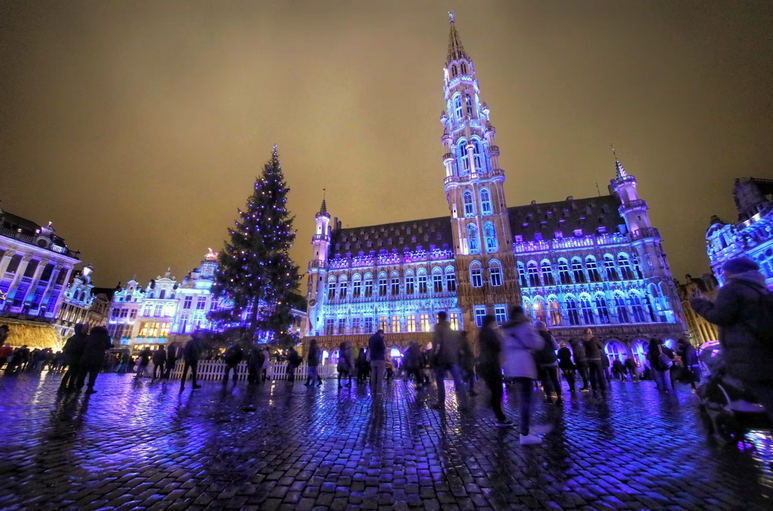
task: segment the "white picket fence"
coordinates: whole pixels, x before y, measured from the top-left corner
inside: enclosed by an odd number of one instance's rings
[[[197,379],[202,380],[218,380],[223,378],[226,368],[226,364],[221,360],[201,360],[197,366]],[[272,380],[284,380],[288,379],[287,368],[287,363],[277,363],[271,362],[267,371],[268,378]],[[331,365],[320,365],[318,368],[318,374],[323,378],[333,378],[337,377],[337,370],[335,366]],[[308,374],[308,365],[304,362],[295,370],[295,380],[305,380]],[[238,380],[247,380],[248,375],[248,371],[246,362],[242,362],[237,365],[236,370]],[[178,360],[171,374],[172,378],[180,379],[182,375],[184,364],[183,360]],[[233,373],[228,377],[231,378]]]

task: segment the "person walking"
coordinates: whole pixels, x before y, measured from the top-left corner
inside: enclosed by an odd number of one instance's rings
[[[773,422],[773,346],[773,310],[773,297],[767,288],[765,278],[756,262],[746,257],[728,260],[722,268],[726,283],[719,291],[716,301],[709,301],[703,294],[696,290],[691,299],[691,305],[697,314],[719,327],[719,337],[723,359],[730,375],[741,380],[746,388],[756,396]]]
[[[163,345],[159,345],[157,349],[153,354],[152,359],[154,365],[153,370],[153,375],[152,380],[156,380],[157,375],[160,380],[164,375],[164,371],[167,355],[166,351]]]
[[[386,348],[383,336],[384,331],[380,328],[369,340],[369,347],[368,352],[370,360],[371,380],[370,378],[371,392],[375,395],[379,395],[382,390],[382,384],[385,371],[386,361]]]
[[[673,364],[672,360],[674,356],[670,349],[664,346],[662,340],[656,338],[652,338],[649,343],[648,352],[648,359],[652,372],[652,376],[656,383],[656,389],[666,393],[673,392],[670,375],[670,369]]]
[[[296,371],[298,367],[301,363],[302,359],[294,348],[290,348],[287,357],[287,367],[288,383],[294,383]]]
[[[81,361],[88,331],[88,325],[84,324],[76,324],[74,328],[74,335],[69,338],[64,345],[63,350],[67,366],[67,370],[62,379],[59,389],[62,391],[75,389],[81,368]]]
[[[268,379],[268,371],[270,363],[270,359],[271,355],[268,347],[263,347],[263,359],[261,377],[261,381],[264,382]]]
[[[543,348],[545,342],[526,316],[521,306],[514,306],[510,312],[510,320],[502,328],[504,337],[502,342],[503,358],[503,370],[505,378],[512,379],[517,383],[520,391],[520,445],[540,444],[542,441],[540,437],[530,432],[531,395],[533,390],[534,382],[538,376],[536,364],[532,352]]]
[[[354,371],[354,352],[353,347],[349,341],[343,341],[339,347],[339,358],[337,366],[338,378],[338,388],[340,389],[344,387],[351,387],[352,375]],[[341,382],[342,378],[348,379],[348,383],[342,386]]]
[[[424,385],[424,379],[422,369],[423,358],[421,350],[417,342],[412,341],[405,355],[405,360],[406,382],[413,374],[414,378],[414,384],[416,387]]]
[[[612,364],[612,373],[617,380],[621,383],[625,381],[625,376],[626,370],[624,364],[616,357]]]
[[[496,318],[492,315],[486,315],[483,319],[479,336],[480,356],[478,364],[478,374],[484,381],[490,392],[491,398],[490,403],[496,418],[496,426],[501,427],[508,427],[513,425],[512,421],[507,418],[502,409],[503,388],[502,371],[500,360],[502,349],[500,337],[496,331]]]
[[[445,374],[451,372],[460,409],[467,409],[469,405],[468,398],[463,379],[463,372],[460,364],[461,336],[450,327],[445,310],[437,314],[438,321],[433,335],[434,369],[438,392],[438,401],[436,407],[441,410],[445,409]]]
[[[560,368],[569,386],[571,394],[575,392],[575,366],[572,360],[572,351],[567,347],[567,343],[562,341],[557,354],[559,368]]]
[[[169,379],[179,357],[179,351],[177,343],[172,343],[167,347],[166,351],[165,372],[164,376],[164,380],[169,380]]]
[[[255,344],[253,344],[250,349],[247,356],[248,382],[250,384],[260,383],[262,375],[262,368],[265,356],[262,348]]]
[[[539,370],[546,398],[546,403],[553,404],[553,399],[552,394],[556,393],[556,403],[561,404],[563,403],[562,389],[559,378],[558,369],[558,359],[555,351],[559,349],[558,343],[548,330],[546,324],[539,320],[535,325],[541,338],[543,339],[543,347],[539,352],[537,358],[539,361]]]
[[[203,334],[201,330],[197,330],[192,333],[191,339],[185,346],[183,350],[184,367],[181,380],[180,393],[184,390],[185,383],[189,368],[191,373],[192,390],[200,389],[200,385],[197,384],[197,365],[203,351]]]
[[[105,351],[112,347],[111,339],[107,329],[103,327],[94,327],[85,339],[79,374],[76,388],[81,389],[84,385],[85,380],[87,373],[89,378],[88,383],[87,394],[97,393],[94,387],[97,376],[104,364],[105,355]]]
[[[318,387],[322,385],[322,380],[318,373],[318,369],[320,354],[316,339],[310,339],[307,361],[308,369],[307,379],[304,385],[307,386],[313,386],[316,379]]]
[[[630,373],[631,377],[631,381],[634,383],[638,383],[639,381],[638,369],[637,364],[633,357],[628,357],[624,364],[626,370]],[[625,374],[625,371],[622,372]]]
[[[241,346],[237,344],[232,344],[226,351],[224,356],[225,366],[225,372],[223,380],[224,383],[228,381],[229,372],[233,371],[233,380],[235,383],[238,379],[238,366],[244,358],[244,352]]]
[[[148,366],[153,355],[153,352],[148,348],[144,348],[140,353],[140,362],[137,369],[135,379],[140,379],[145,375]]]
[[[13,350],[10,345],[6,345],[5,343],[8,337],[9,329],[8,325],[0,325],[0,369],[2,369],[3,365],[7,362],[12,355],[13,354]]]
[[[464,381],[467,385],[470,395],[473,396],[477,395],[474,389],[475,373],[475,357],[466,331],[461,331],[460,334],[461,345],[460,352],[460,365],[462,369]]]
[[[590,389],[589,384],[588,367],[584,343],[579,339],[571,339],[570,343],[573,354],[573,359],[579,374],[583,382],[583,385],[580,389],[581,392],[589,392]]]
[[[701,370],[696,349],[688,340],[683,338],[678,340],[677,347],[677,353],[680,358],[684,370],[690,382],[691,388],[694,392],[701,380]]]
[[[601,341],[595,336],[590,328],[585,330],[585,339],[583,344],[585,351],[591,386],[594,393],[599,390],[602,396],[606,396],[606,378],[604,373],[602,357],[603,349]]]
[[[365,383],[366,379],[367,368],[369,365],[367,358],[367,350],[363,348],[359,350],[358,358],[356,362],[357,378],[356,380],[359,385]]]

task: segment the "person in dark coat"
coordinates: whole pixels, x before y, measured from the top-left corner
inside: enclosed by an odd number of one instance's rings
[[[13,353],[13,349],[9,346],[5,345],[8,335],[9,329],[8,325],[0,325],[0,369],[2,369],[3,365],[7,362]]]
[[[589,385],[588,368],[585,349],[583,342],[578,339],[571,339],[570,343],[573,354],[573,359],[579,374],[583,382],[583,387],[579,390],[582,392],[589,392]]]
[[[253,344],[249,351],[247,358],[248,379],[248,383],[251,384],[259,383],[261,380],[261,375],[264,358],[264,352],[261,346]]]
[[[656,383],[656,389],[666,393],[673,392],[670,375],[670,367],[665,367],[661,360],[661,355],[664,355],[673,361],[674,356],[673,352],[663,344],[662,340],[656,338],[652,338],[649,343],[648,350],[648,360],[650,365],[652,376]]]
[[[603,347],[601,341],[595,336],[589,327],[585,332],[585,340],[583,344],[585,349],[585,353],[588,366],[589,376],[592,389],[594,393],[599,389],[602,395],[606,395],[606,378],[604,374],[602,357],[603,351]]]
[[[74,335],[67,340],[63,348],[67,370],[61,381],[59,390],[74,390],[81,370],[81,361],[88,331],[88,325],[84,324],[76,324],[74,328]]]
[[[535,326],[544,342],[543,348],[539,352],[537,358],[539,361],[539,370],[541,379],[546,397],[546,403],[552,404],[554,402],[551,394],[556,393],[557,398],[556,402],[559,404],[563,403],[562,389],[558,374],[558,361],[556,351],[560,347],[555,339],[549,332],[545,323],[541,321],[536,321]]]
[[[696,349],[687,339],[679,339],[677,346],[677,353],[680,358],[684,370],[688,376],[692,390],[696,390],[698,384],[701,380],[701,370]]]
[[[438,392],[437,408],[445,409],[445,376],[447,372],[451,372],[460,409],[468,408],[468,398],[465,388],[462,368],[460,364],[460,356],[462,343],[460,334],[452,329],[447,319],[447,314],[444,310],[437,314],[438,321],[435,327],[432,344],[433,344],[434,360],[433,366]]]
[[[192,388],[195,390],[201,387],[197,383],[197,365],[203,351],[203,333],[199,330],[197,330],[192,333],[192,338],[185,346],[183,351],[184,367],[181,379],[180,393],[183,391],[187,375],[189,368],[191,371]]]
[[[500,359],[502,350],[500,337],[495,329],[497,321],[493,315],[486,315],[483,319],[479,336],[480,356],[478,362],[478,375],[483,379],[491,394],[491,406],[496,418],[496,425],[500,427],[512,426],[513,422],[507,418],[502,409],[503,388],[502,373]]]
[[[145,348],[139,353],[140,361],[136,373],[135,379],[140,379],[146,374],[148,365],[149,365],[150,361],[153,356],[153,352],[149,348]]]
[[[357,376],[357,380],[356,380],[358,384],[363,384],[367,381],[368,377],[368,373],[369,365],[367,358],[367,352],[366,348],[361,348],[359,352],[358,357],[356,362]]]
[[[300,356],[294,348],[290,348],[287,358],[287,365],[288,383],[294,383],[295,379],[295,375],[297,367],[301,364],[302,360]]]
[[[106,328],[102,327],[94,327],[86,338],[82,355],[80,372],[78,377],[77,388],[80,389],[83,387],[87,372],[89,377],[88,386],[86,393],[91,394],[97,392],[94,388],[95,382],[98,374],[104,365],[105,351],[112,347],[111,339]]]
[[[719,326],[719,338],[724,362],[730,375],[741,380],[746,388],[756,396],[773,422],[773,347],[763,343],[754,330],[755,315],[760,314],[764,308],[762,304],[770,292],[767,288],[765,278],[760,271],[759,265],[749,258],[743,257],[727,261],[723,267],[723,273],[726,283],[719,291],[716,301],[710,302],[697,289],[691,300],[691,305],[695,312],[710,322]]]
[[[343,341],[339,347],[339,359],[337,364],[338,380],[338,388],[340,389],[344,387],[351,387],[351,381],[354,370],[354,351],[350,341]],[[346,377],[348,381],[347,385],[342,385],[341,380]]]
[[[167,347],[166,351],[166,355],[164,381],[169,379],[179,357],[179,351],[178,347],[174,342]]]
[[[415,386],[424,386],[424,379],[422,370],[423,364],[423,356],[420,348],[417,342],[412,341],[405,355],[405,360],[404,364],[406,372],[406,382],[413,374],[415,382]]]
[[[316,339],[312,339],[309,344],[308,357],[307,356],[308,368],[307,380],[304,385],[307,386],[312,386],[317,379],[317,386],[322,386],[322,380],[318,373],[319,358],[320,354]]]
[[[235,383],[238,379],[238,364],[244,359],[244,352],[241,346],[237,344],[232,344],[227,350],[224,357],[226,367],[223,381],[227,383],[229,374],[233,369],[233,380]]]
[[[381,328],[374,335],[369,338],[368,348],[371,375],[370,380],[371,392],[374,394],[380,394],[382,389],[382,384],[386,367],[386,347],[383,336],[384,332]]]
[[[460,331],[460,338],[461,343],[460,350],[460,363],[464,376],[464,380],[468,387],[470,395],[474,396],[478,394],[474,391],[475,371],[475,356],[468,338],[466,331]]]
[[[616,357],[612,365],[612,374],[616,377],[618,381],[623,382],[625,381],[625,375],[626,371],[625,367],[621,361]]]
[[[635,360],[631,357],[628,357],[624,363],[625,369],[627,369],[631,376],[631,381],[638,384],[639,379],[638,368]]]
[[[560,368],[570,388],[570,392],[573,393],[576,391],[575,386],[575,366],[572,360],[572,352],[567,346],[566,342],[561,342],[557,355],[559,368]]]
[[[163,345],[159,345],[157,349],[153,354],[152,359],[154,365],[153,372],[153,380],[155,380],[158,374],[159,379],[164,376],[164,367],[166,360],[166,351]]]

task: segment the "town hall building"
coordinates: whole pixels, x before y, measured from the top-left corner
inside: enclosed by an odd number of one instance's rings
[[[447,216],[363,227],[343,228],[340,221],[331,217],[324,199],[317,215],[307,289],[309,329],[307,339],[316,338],[322,349],[334,360],[339,343],[346,339],[361,348],[378,328],[383,329],[392,355],[397,357],[412,340],[426,346],[431,340],[437,312],[446,311],[453,329],[466,330],[474,343],[484,315],[494,315],[500,325],[507,321],[511,306],[521,304],[534,321],[544,321],[559,340],[581,337],[587,327],[604,340],[608,355],[624,359],[632,355],[644,368],[647,342],[651,337],[665,338],[668,345],[685,334],[680,303],[657,229],[650,224],[647,203],[637,195],[637,180],[617,161],[607,195],[509,207],[504,193],[505,171],[499,166],[499,152],[489,106],[483,101],[473,61],[463,47],[452,15],[447,58],[444,67],[444,109],[441,115],[444,174],[437,173],[446,191],[449,212]]]

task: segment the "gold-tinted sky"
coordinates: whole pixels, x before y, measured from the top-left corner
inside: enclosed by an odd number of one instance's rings
[[[609,146],[613,141],[625,168],[638,178],[640,195],[648,201],[653,224],[660,228],[675,277],[707,270],[704,236],[712,212],[733,220],[732,181],[737,176],[771,177],[773,120],[773,1],[689,1],[435,1],[305,0],[218,2],[171,1],[41,2],[0,2],[0,198],[7,210],[43,223],[51,219],[60,234],[94,266],[97,283],[110,286],[136,275],[143,283],[170,268],[181,279],[211,247],[218,249],[275,142],[291,189],[289,207],[296,216],[298,238],[292,254],[303,270],[309,258],[313,219],[326,186],[329,211],[350,226],[444,215],[448,212],[444,196],[441,136],[442,72],[448,35],[446,10],[454,10],[465,49],[472,55],[497,134],[509,205],[596,195],[596,182],[603,192],[615,172]]]

